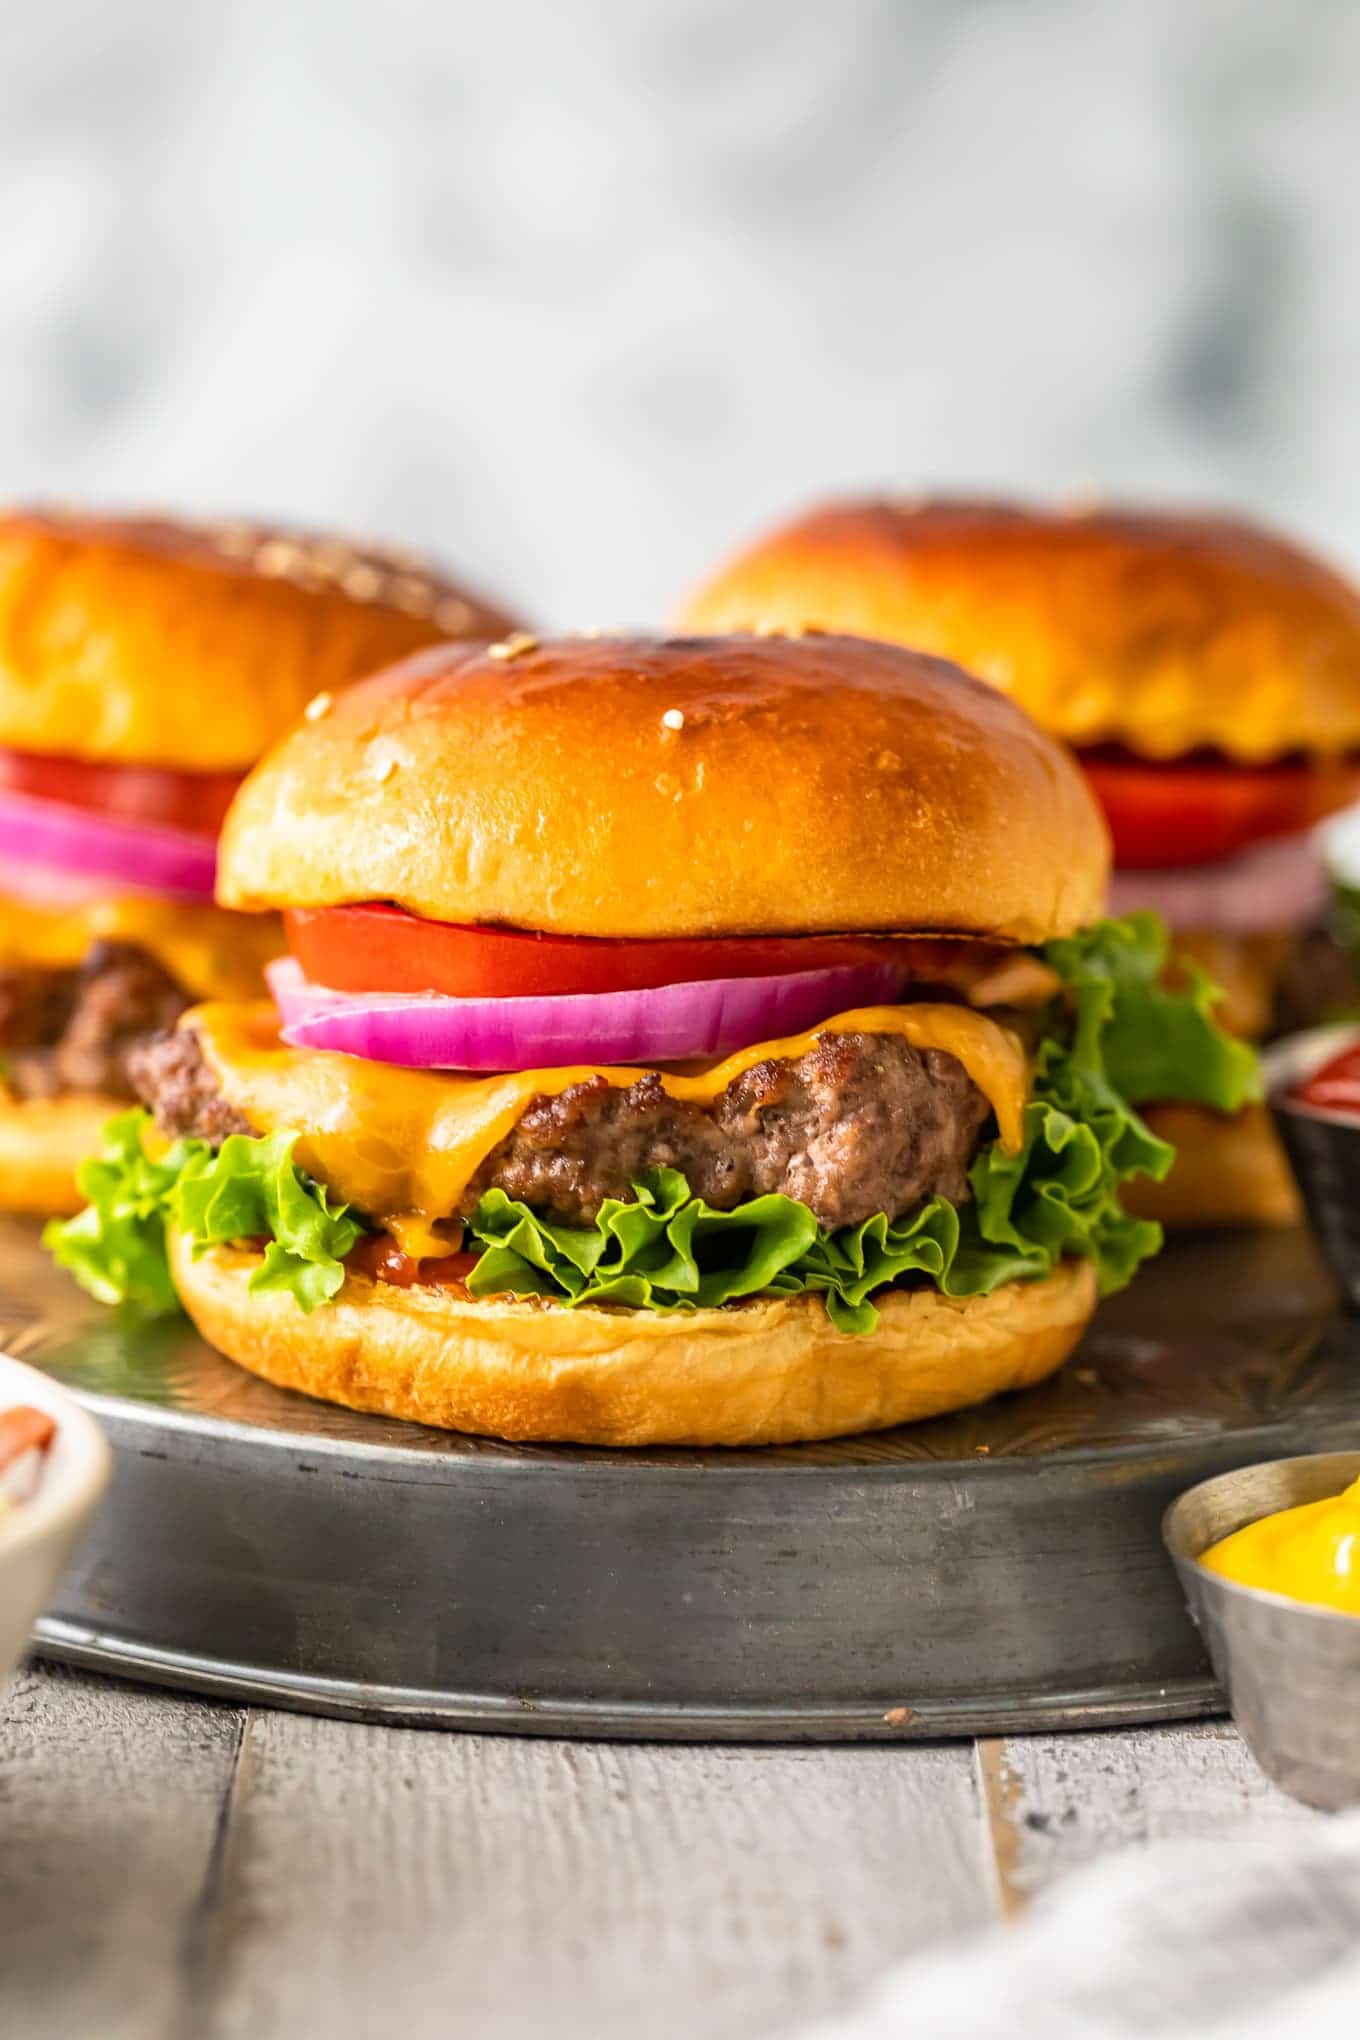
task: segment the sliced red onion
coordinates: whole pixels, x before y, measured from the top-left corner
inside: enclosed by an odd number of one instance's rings
[[[24,896],[38,898],[44,876],[50,878],[56,899],[78,897],[71,887],[97,880],[105,891],[111,884],[127,890],[195,900],[212,899],[215,879],[216,841],[159,823],[135,822],[30,795],[0,791],[0,871],[28,870],[31,882]]]
[[[108,899],[110,891],[108,880],[85,874],[67,872],[53,866],[31,862],[17,857],[0,854],[0,896],[51,912]]]
[[[1327,894],[1326,875],[1313,837],[1304,835],[1255,847],[1226,862],[1166,871],[1119,871],[1112,877],[1109,911],[1116,916],[1142,909],[1156,911],[1173,930],[1211,929],[1238,934],[1260,933],[1305,924],[1323,907]]]
[[[496,1071],[595,1064],[646,1064],[718,1057],[755,1042],[803,1032],[836,1013],[862,1006],[896,1002],[901,993],[901,975],[892,966],[865,964],[755,978],[731,978],[593,995],[495,998],[337,992],[310,982],[294,958],[270,964],[267,975],[282,1022],[282,1040],[293,1046],[337,1051],[406,1067]]]

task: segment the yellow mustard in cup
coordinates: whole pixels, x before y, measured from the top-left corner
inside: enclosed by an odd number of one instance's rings
[[[1286,1509],[1244,1526],[1202,1553],[1199,1563],[1235,1583],[1360,1617],[1360,1484],[1359,1480],[1335,1497]]]

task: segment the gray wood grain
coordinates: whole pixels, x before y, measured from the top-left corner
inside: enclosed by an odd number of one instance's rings
[[[1101,1855],[1165,1836],[1220,1836],[1313,1818],[1273,1790],[1227,1725],[870,1749],[714,1749],[547,1742],[416,1733],[218,1707],[49,1668],[32,1668],[0,1698],[0,2033],[42,2040],[386,2040],[469,2034],[507,2040],[552,2031],[556,2040],[758,2035],[841,2005],[893,1960],[1023,1908],[1034,1891]]]
[[[447,2034],[593,2036],[749,2035],[839,2002],[893,1958],[989,1919],[993,1911],[986,1842],[967,1746],[881,1750],[745,1750],[574,1744],[400,1732],[276,1714],[254,1718],[219,1889],[222,1935],[203,2032],[215,2040],[265,2040],[312,2033],[367,2040]]]
[[[1056,1877],[1125,1847],[1168,1838],[1213,1838],[1316,1818],[1272,1786],[1229,1724],[1216,1722],[1188,1726],[1009,1739],[997,1746],[996,1788],[986,1795],[1009,1910]]]
[[[213,1862],[219,1817],[233,1772],[241,1721],[238,1711],[156,1694],[47,1667],[33,1667],[0,1691],[0,2032],[27,2040],[167,2040],[185,2030],[195,1937]]]

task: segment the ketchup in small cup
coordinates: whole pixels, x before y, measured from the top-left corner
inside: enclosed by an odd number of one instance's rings
[[[20,1503],[32,1498],[40,1478],[42,1458],[55,1438],[56,1423],[48,1413],[28,1406],[19,1406],[0,1411],[0,1519]]]
[[[1275,1123],[1296,1178],[1309,1222],[1330,1269],[1351,1309],[1360,1310],[1360,1025],[1341,1025],[1305,1032],[1273,1045],[1264,1058],[1268,1098]]]
[[[1360,1039],[1342,1049],[1313,1074],[1299,1081],[1287,1095],[1292,1101],[1318,1112],[1325,1112],[1360,1121]]]

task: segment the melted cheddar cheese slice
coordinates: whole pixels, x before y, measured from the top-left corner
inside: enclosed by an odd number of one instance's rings
[[[264,965],[284,950],[282,930],[276,917],[247,917],[207,904],[136,895],[89,900],[50,910],[0,893],[0,967],[64,968],[79,965],[97,939],[133,943],[151,955],[195,998],[253,998],[260,990]]]
[[[411,1256],[448,1252],[449,1237],[434,1228],[456,1212],[463,1193],[487,1156],[510,1133],[533,1099],[597,1076],[624,1088],[646,1073],[636,1068],[579,1066],[487,1076],[403,1069],[330,1051],[292,1049],[279,1044],[275,1009],[262,1003],[202,1006],[187,1015],[224,1096],[261,1136],[283,1129],[297,1132],[296,1161],[338,1197],[382,1224]],[[1016,1036],[976,1010],[952,1004],[923,1003],[849,1011],[822,1023],[812,1032],[747,1047],[703,1069],[659,1072],[664,1089],[676,1099],[709,1106],[742,1072],[767,1059],[795,1059],[812,1051],[819,1035],[858,1032],[897,1036],[917,1049],[939,1049],[956,1057],[994,1108],[1003,1145],[1013,1152],[1020,1144],[1029,1073]]]

